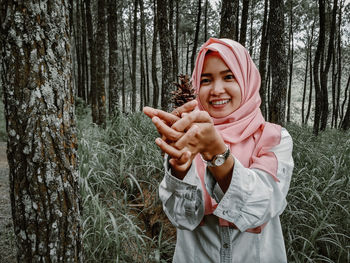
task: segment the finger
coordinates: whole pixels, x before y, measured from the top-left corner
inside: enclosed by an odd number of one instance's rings
[[[192,112],[185,115],[170,127],[177,131],[182,132],[188,129],[194,122],[201,123],[207,122],[212,123],[212,120],[209,114],[205,111],[192,111]]]
[[[157,110],[155,116],[157,116],[170,126],[178,120],[180,119],[180,116],[177,116],[171,113],[166,112],[161,110]]]
[[[180,159],[182,154],[183,154],[183,151],[179,150],[168,144],[160,138],[157,138],[155,141],[159,148],[164,152],[168,154],[171,158]]]
[[[184,134],[171,128],[167,125],[160,119],[157,117],[153,117],[152,120],[158,131],[162,136],[162,137],[164,136],[168,139],[172,141],[176,141]]]
[[[198,126],[194,124],[174,145],[175,147],[179,149],[183,149],[184,147],[188,145],[192,145],[196,144],[196,142],[195,137],[199,129],[199,127]]]
[[[182,165],[189,161],[191,157],[191,153],[190,151],[187,151],[183,152],[183,153],[179,159],[175,159],[173,158],[168,161],[177,165]]]
[[[149,117],[152,118],[155,116],[156,116],[156,109],[147,106],[143,108],[143,113]]]
[[[172,168],[173,169],[177,171],[178,172],[186,172],[189,168],[192,162],[191,158],[190,160],[189,158],[188,161],[182,164],[182,163],[180,164],[177,159],[170,159],[169,161]],[[185,174],[184,175],[185,177]]]
[[[192,100],[179,107],[175,109],[172,113],[173,114],[176,116],[180,117],[183,113],[187,113],[193,111],[196,107],[198,104],[197,100]]]

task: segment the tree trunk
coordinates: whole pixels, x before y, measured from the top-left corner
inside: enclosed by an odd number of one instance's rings
[[[349,92],[348,98],[348,103],[347,110],[345,114],[344,118],[342,122],[341,128],[344,130],[346,130],[350,129],[350,87],[349,89],[350,83],[350,75],[349,75],[345,91],[347,95],[348,90]],[[346,99],[344,99],[343,107],[344,109],[344,106]]]
[[[77,142],[74,113],[74,95],[72,83],[72,68],[68,1],[53,1],[46,5],[40,5],[35,1],[23,1],[19,4],[13,1],[7,4],[6,19],[2,25],[3,55],[1,75],[3,80],[6,124],[8,135],[7,155],[9,163],[10,193],[18,262],[83,262],[82,256],[79,185],[79,173],[77,167]]]
[[[179,27],[180,23],[179,18],[179,1],[176,1],[176,27],[175,44],[175,57],[174,61],[175,73],[176,73],[175,75],[176,79],[178,74],[179,74]]]
[[[97,29],[96,44],[95,42],[97,53],[96,52],[97,57],[96,61],[97,63],[96,67],[97,75],[96,84],[98,103],[98,116],[99,116],[97,124],[105,128],[106,122],[106,106],[105,83],[105,47],[106,31],[105,8],[105,0],[98,0],[98,20]]]
[[[92,16],[91,11],[91,4],[90,0],[86,0],[86,13],[87,25],[88,39],[90,58],[90,75],[91,79],[90,88],[90,93],[91,107],[92,119],[93,123],[97,123],[99,118],[98,113],[97,91],[97,82],[96,59],[96,55],[97,51],[95,48],[95,42],[93,32]]]
[[[200,26],[201,14],[201,0],[198,0],[198,10],[197,17],[196,28],[194,42],[191,57],[191,72],[193,72],[195,62],[195,58],[197,51],[199,35]]]
[[[154,10],[153,29],[153,33],[152,52],[152,73],[153,93],[153,107],[156,108],[158,107],[159,93],[159,86],[157,76],[157,57],[156,59],[157,53],[157,44],[158,26],[157,17],[156,4],[156,0],[153,0]]]
[[[319,73],[320,71],[320,62],[321,56],[323,52],[325,43],[325,13],[324,0],[319,0],[319,15],[320,25],[318,45],[317,46],[315,56],[313,70],[314,77],[315,95],[315,111],[314,124],[313,131],[315,135],[318,135],[321,115],[321,112],[323,108],[321,104],[323,103],[321,90],[320,85]]]
[[[322,100],[321,117],[321,125],[320,129],[323,131],[326,129],[329,112],[328,93],[327,85],[328,79],[328,74],[330,67],[332,59],[332,55],[334,51],[334,39],[336,24],[337,0],[334,0],[333,3],[332,21],[331,25],[329,38],[328,51],[327,58],[324,70],[321,70],[321,77],[320,75],[321,83]]]
[[[288,86],[287,105],[287,122],[290,123],[291,107],[291,92],[292,88],[293,70],[294,50],[294,42],[293,23],[293,15],[294,17],[293,10],[293,3],[294,2],[290,1],[290,16],[289,39],[288,52],[289,72],[289,81]]]
[[[311,31],[311,35],[309,51],[309,62],[310,68],[309,66],[310,83],[309,96],[308,101],[308,105],[307,112],[305,120],[305,124],[307,124],[310,115],[311,109],[312,100],[313,86],[313,76],[312,59],[312,52],[313,40],[314,28],[315,22],[313,22]]]
[[[171,92],[173,84],[172,83],[173,81],[171,72],[172,72],[171,46],[168,21],[167,8],[167,0],[157,0],[157,9],[158,27],[160,43],[161,58],[162,68],[162,85],[161,108],[166,111],[170,110],[170,102]]]
[[[173,62],[172,69],[172,73],[173,75],[172,77],[175,81],[177,75],[176,70],[176,56],[174,40],[174,32],[173,28],[174,14],[174,9],[173,0],[168,0],[169,6],[169,33],[171,46],[172,62]]]
[[[120,79],[119,81],[118,60],[118,22],[117,5],[116,1],[112,0],[108,0],[108,11],[109,15],[108,20],[108,32],[109,54],[109,90],[108,88],[109,94],[109,116],[112,118],[116,116],[119,110],[118,109],[119,98],[118,94],[119,90],[119,85]]]
[[[204,16],[204,40],[203,42],[207,41],[208,37],[208,0],[205,0]]]
[[[269,55],[269,59],[271,67],[272,78],[271,99],[271,103],[269,109],[269,121],[282,125],[284,124],[285,118],[286,99],[287,83],[287,67],[285,49],[284,24],[284,5],[283,1],[275,0],[270,0],[270,16],[269,20],[270,24],[269,29],[270,42]]]
[[[249,0],[243,0],[242,18],[241,21],[240,39],[239,41],[244,47],[246,43],[247,21],[249,21],[248,20]]]
[[[237,0],[223,0],[222,3],[221,11],[220,30],[220,38],[229,38],[235,40],[237,40],[235,36],[236,36],[236,19],[238,15],[237,12],[237,6],[239,5],[239,1]]]
[[[311,48],[311,46],[309,42],[310,41],[310,37],[308,34],[307,38],[306,53],[306,60],[305,71],[304,78],[303,89],[302,106],[302,111],[301,109],[302,117],[302,123],[303,125],[306,124],[305,119],[305,101],[306,97],[307,81],[308,74],[309,60],[309,48]]]
[[[259,92],[260,92],[261,102],[260,108],[262,113],[265,118],[267,118],[266,97],[266,67],[267,63],[268,41],[268,19],[267,21],[268,13],[268,0],[265,0],[264,15],[262,28],[261,43],[260,54],[259,65],[259,69],[261,77],[261,86]]]
[[[87,53],[87,37],[86,32],[87,34],[86,23],[86,12],[85,1],[81,0],[81,16],[82,22],[81,20],[82,26],[82,68],[83,78],[82,82],[83,88],[82,93],[82,97],[85,102],[87,102],[88,81],[88,72]]]
[[[339,10],[338,27],[338,39],[337,58],[337,67],[338,71],[337,80],[336,101],[336,105],[335,116],[334,115],[335,121],[335,127],[338,127],[338,120],[340,112],[340,99],[341,87],[342,67],[342,38],[341,33],[342,13],[342,3],[341,1]]]
[[[133,19],[133,26],[131,32],[132,32],[131,36],[132,44],[132,72],[131,70],[132,78],[132,111],[135,112],[136,110],[136,66],[137,46],[137,10],[138,0],[134,0]]]

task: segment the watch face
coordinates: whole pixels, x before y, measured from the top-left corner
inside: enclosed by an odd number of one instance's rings
[[[222,165],[225,161],[225,157],[223,156],[218,156],[215,161],[215,165],[218,166]]]

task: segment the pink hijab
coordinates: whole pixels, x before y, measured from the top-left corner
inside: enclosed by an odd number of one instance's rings
[[[279,181],[276,176],[277,170],[277,157],[269,150],[280,143],[281,135],[281,126],[266,122],[263,117],[259,107],[261,103],[259,91],[261,81],[259,72],[246,49],[238,43],[229,39],[222,39],[210,38],[201,48],[197,57],[195,66],[192,77],[192,84],[198,94],[200,87],[200,80],[205,56],[208,50],[219,53],[222,59],[232,72],[241,90],[242,97],[240,106],[237,110],[225,117],[221,118],[212,118],[214,122],[215,128],[219,131],[225,142],[230,148],[232,154],[241,162],[244,167],[261,169],[271,175],[275,181]],[[212,214],[218,204],[212,199],[205,189],[204,191],[205,205],[205,214]],[[204,178],[205,166],[198,154],[195,160],[197,170],[204,189]],[[228,222],[220,218],[220,225],[230,225]],[[197,97],[199,110],[204,110],[198,96]]]

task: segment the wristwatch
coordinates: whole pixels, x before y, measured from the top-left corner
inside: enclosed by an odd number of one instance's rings
[[[230,154],[230,149],[227,144],[226,147],[226,149],[224,153],[215,155],[210,161],[206,161],[203,157],[201,154],[201,156],[203,161],[206,163],[208,167],[217,167],[223,165],[229,156]]]

